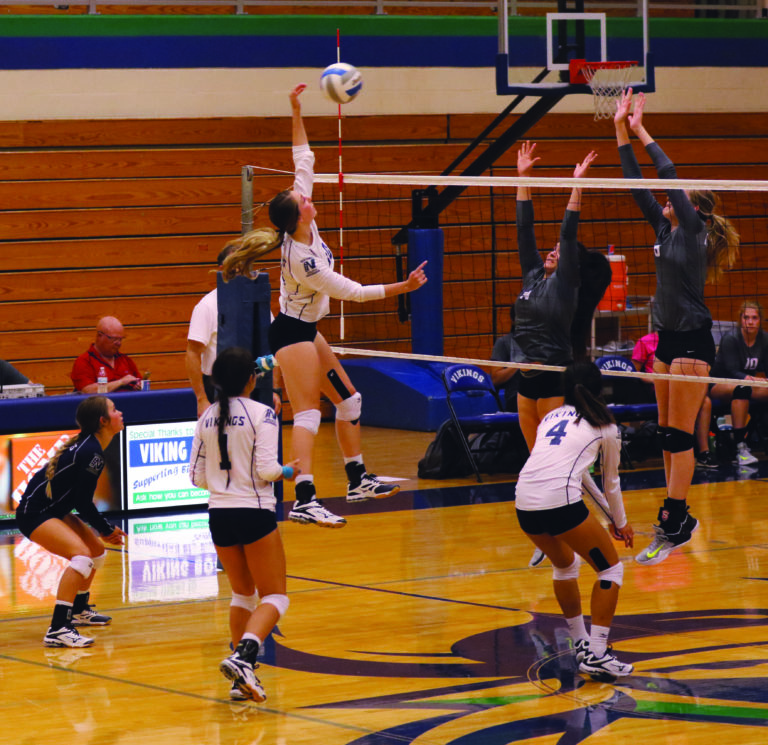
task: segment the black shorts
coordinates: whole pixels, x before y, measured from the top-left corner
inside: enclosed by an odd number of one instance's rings
[[[268,336],[268,341],[271,353],[275,354],[282,348],[301,342],[313,342],[317,334],[317,324],[313,322],[308,322],[293,318],[279,313],[269,327]]]
[[[562,373],[554,371],[522,370],[519,383],[518,392],[523,397],[534,400],[563,396],[563,392]]]
[[[237,545],[247,545],[257,541],[274,531],[277,527],[276,515],[274,511],[265,509],[243,508],[209,508],[209,528],[214,545],[221,547],[229,547]]]
[[[582,500],[557,508],[542,510],[524,510],[516,509],[517,518],[521,528],[526,534],[533,535],[547,534],[553,536],[559,535],[580,525],[589,515],[589,510]]]
[[[17,509],[16,516],[16,526],[25,537],[29,538],[34,530],[45,522],[58,516],[45,513],[27,513]]]
[[[714,363],[716,350],[710,327],[688,331],[672,331],[662,330],[658,331],[659,340],[655,355],[657,359],[667,365],[671,365],[674,359],[685,358],[703,361],[711,367]]]

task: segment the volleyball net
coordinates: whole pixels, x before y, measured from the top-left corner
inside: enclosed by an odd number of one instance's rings
[[[424,255],[413,249],[419,234],[438,231],[439,251],[425,269],[431,282],[417,293],[363,304],[345,303],[342,339],[338,303],[331,302],[332,313],[320,323],[320,330],[337,351],[372,356],[387,354],[426,359],[489,361],[495,340],[510,331],[510,311],[523,285],[517,246],[516,190],[519,185],[531,186],[537,246],[543,257],[559,240],[560,226],[572,187],[583,188],[578,237],[583,245],[610,255],[614,278],[595,315],[587,347],[592,359],[611,353],[630,357],[635,343],[653,329],[653,298],[656,286],[653,247],[656,236],[635,202],[629,189],[650,188],[663,206],[668,188],[713,190],[722,202],[718,212],[729,219],[740,238],[739,254],[734,266],[715,283],[706,285],[705,300],[714,320],[714,340],[737,327],[741,304],[746,300],[758,300],[768,294],[768,181],[682,180],[599,178],[444,177],[413,174],[357,174],[343,175],[343,274],[364,284],[395,282],[406,277]],[[339,261],[339,175],[317,174],[313,196],[321,235]],[[271,195],[291,185],[291,174],[260,173],[256,168],[257,194]],[[427,325],[439,343],[424,350],[414,343],[414,324]],[[418,308],[416,296],[431,284],[438,300]],[[269,224],[265,209],[255,213],[254,226]],[[272,288],[278,288],[279,267],[271,267]]]

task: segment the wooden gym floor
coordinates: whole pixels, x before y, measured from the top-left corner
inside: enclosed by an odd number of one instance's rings
[[[768,505],[765,480],[768,462],[746,472],[729,466],[697,478],[689,500],[702,525],[690,544],[657,567],[641,567],[622,549],[626,572],[611,642],[622,659],[635,663],[636,673],[615,685],[591,682],[576,674],[566,632],[552,594],[550,565],[527,568],[532,548],[519,531],[513,512],[513,484],[503,476],[478,486],[472,478],[451,482],[416,481],[416,466],[433,434],[367,429],[365,438],[368,466],[381,475],[404,478],[402,495],[346,510],[350,524],[338,531],[281,523],[287,554],[291,608],[266,646],[259,674],[269,697],[265,704],[232,703],[217,664],[228,652],[229,583],[216,569],[204,512],[139,517],[124,522],[130,537],[125,550],[113,550],[93,589],[95,603],[115,618],[109,628],[86,630],[98,639],[90,650],[50,650],[41,645],[62,564],[17,535],[6,536],[0,550],[0,679],[3,693],[1,742],[10,744],[283,745],[454,745],[648,743],[741,745],[768,742]],[[624,475],[625,501],[641,547],[647,543],[663,489],[659,469],[641,467]],[[342,495],[345,484],[330,425],[321,425],[317,475],[324,496]],[[582,590],[587,598],[593,579],[586,567],[582,572]],[[341,499],[327,499],[331,509],[346,507]]]

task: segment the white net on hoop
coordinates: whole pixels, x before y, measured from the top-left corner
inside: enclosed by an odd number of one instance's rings
[[[598,120],[613,117],[616,109],[616,102],[626,88],[635,65],[630,63],[608,66],[592,65],[588,63],[583,68],[583,74],[593,93],[594,110],[595,112],[594,119]]]

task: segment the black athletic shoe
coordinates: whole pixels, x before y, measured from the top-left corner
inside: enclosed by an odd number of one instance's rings
[[[703,470],[711,470],[719,468],[719,464],[710,451],[706,451],[699,454],[696,459],[695,468]]]

